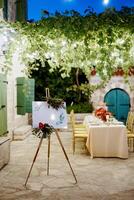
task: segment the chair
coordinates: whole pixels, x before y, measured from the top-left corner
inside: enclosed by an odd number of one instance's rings
[[[73,127],[77,129],[78,128],[79,129],[80,128],[81,129],[85,129],[85,126],[81,123],[76,121],[74,111],[75,110],[71,110],[70,115],[70,120],[72,124]]]
[[[134,150],[134,113],[130,112],[128,114],[126,125],[127,129],[127,133],[128,143],[129,149],[131,149],[131,145],[132,143],[133,152]]]
[[[76,139],[77,139],[80,138],[78,139],[82,138],[86,140],[88,135],[88,134],[84,125],[82,124],[77,124],[75,121],[74,111],[72,110],[70,113],[70,119],[72,126],[73,138],[72,139],[73,153],[74,155],[75,151],[75,147]]]
[[[131,132],[132,127],[134,118],[134,113],[133,112],[129,112],[128,115],[126,123],[126,126],[129,134],[129,130]]]
[[[129,149],[131,149],[131,146],[134,152],[134,124],[130,133],[129,131],[129,134],[127,134],[128,142]]]

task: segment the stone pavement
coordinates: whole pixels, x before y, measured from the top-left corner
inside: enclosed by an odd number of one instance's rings
[[[71,173],[69,166],[64,157],[64,155],[59,145],[55,134],[52,135],[51,146],[50,169],[50,174],[48,177],[46,174],[47,160],[47,141],[45,138],[44,140],[35,164],[34,166],[26,188],[24,186],[25,181],[34,155],[39,141],[39,139],[32,135],[28,137],[23,141],[11,141],[11,156],[10,163],[6,166],[0,171],[0,200],[71,200],[134,200],[134,153],[129,153],[129,159],[109,158],[98,158],[90,159],[90,157],[85,151],[84,146],[82,141],[77,146],[75,155],[72,154],[71,149],[71,132],[64,132],[60,134],[60,135],[78,180],[78,184],[74,184],[74,179]]]

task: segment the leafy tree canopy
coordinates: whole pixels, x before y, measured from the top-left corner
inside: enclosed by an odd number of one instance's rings
[[[34,60],[40,60],[42,68],[47,60],[50,67],[49,71],[52,72],[58,70],[61,74],[63,78],[70,76],[71,70],[73,68],[80,68],[88,77],[94,65],[96,68],[97,72],[104,82],[108,81],[118,67],[122,67],[127,77],[129,67],[134,65],[134,8],[123,7],[120,11],[116,11],[114,8],[108,9],[104,12],[98,15],[91,10],[90,8],[86,9],[84,17],[74,10],[63,12],[65,13],[56,12],[55,15],[47,15],[45,13],[41,21],[29,23],[31,22],[23,23],[18,22],[9,25],[17,32],[17,36],[10,43],[7,54],[10,57],[16,50],[19,54],[19,58],[25,66],[26,73],[30,74],[33,69],[38,70],[40,66]]]

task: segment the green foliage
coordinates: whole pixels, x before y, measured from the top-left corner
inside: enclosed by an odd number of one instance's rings
[[[83,101],[88,101],[91,96],[91,95],[93,92],[93,87],[91,87],[89,83],[85,82],[86,83],[82,83],[79,85],[75,85],[77,84],[70,86],[71,87],[67,88],[67,92],[75,92],[77,95],[77,100],[75,101],[76,103],[80,101],[78,100],[81,99],[84,94],[84,98]]]
[[[75,113],[92,113],[93,109],[92,103],[84,102],[80,102],[79,104],[75,104],[67,106],[67,112],[70,113],[72,109],[73,109]]]
[[[40,70],[32,70],[31,73],[31,77],[35,79],[35,99],[38,100],[44,100],[45,94],[45,88],[49,88],[50,90],[50,96],[55,98],[62,99],[69,105],[73,102],[74,103],[84,102],[88,102],[90,97],[89,93],[90,92],[86,93],[86,88],[84,93],[84,83],[87,82],[86,76],[85,76],[80,69],[78,77],[79,83],[82,85],[78,86],[76,84],[75,90],[69,88],[73,88],[76,83],[76,70],[74,69],[72,69],[70,73],[70,77],[67,77],[63,79],[59,70],[55,69],[55,71],[54,72],[50,72],[49,69],[50,68],[48,62],[45,62],[45,66],[43,67],[42,68],[42,63],[38,60],[36,60],[36,66],[37,64],[40,68]],[[29,65],[32,65],[32,63],[30,64],[29,62]]]
[[[64,103],[63,99],[59,99],[51,98],[50,97],[46,99],[49,106],[50,106],[57,110],[60,108],[66,108],[64,107]]]
[[[108,9],[105,12],[98,15],[91,10],[90,8],[86,9],[84,17],[74,10],[62,13],[58,12],[53,16],[48,13],[40,21],[32,23],[15,23],[10,25],[17,33],[17,35],[8,47],[7,54],[9,58],[13,55],[16,50],[19,54],[19,58],[25,67],[25,73],[30,74],[33,69],[39,70],[39,67],[34,60],[40,60],[43,66],[46,61],[49,63],[50,71],[55,73],[54,70],[60,71],[62,78],[70,77],[71,69],[73,68],[77,69],[78,68],[84,72],[86,76],[89,76],[93,66],[96,66],[97,73],[101,78],[105,82],[109,80],[117,68],[121,66],[127,76],[129,67],[134,65],[134,17],[134,9],[132,8],[123,7],[120,11],[116,11],[114,8]],[[8,59],[7,67],[11,65]],[[34,64],[30,65],[29,66],[29,62]]]

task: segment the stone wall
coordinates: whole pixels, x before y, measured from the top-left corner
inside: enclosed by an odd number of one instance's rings
[[[24,126],[28,124],[28,116],[27,114],[23,116],[21,115],[17,115],[17,97],[16,78],[19,77],[24,77],[25,75],[23,71],[24,67],[20,62],[19,59],[19,54],[17,48],[16,51],[13,56],[11,64],[11,69],[12,70],[8,71],[7,78],[8,83],[7,86],[7,122],[9,134],[9,136],[12,140],[13,136],[14,130],[19,127]],[[6,49],[8,45],[8,40],[10,37],[10,33],[6,34],[5,35],[7,35],[7,38],[4,36],[4,26],[3,29],[3,35],[1,32],[0,39],[1,39],[0,44],[0,73],[3,73],[4,64],[5,59],[4,52],[6,52]]]
[[[25,76],[23,72],[23,67],[19,62],[18,56],[16,51],[16,54],[14,54],[12,62],[12,69],[8,74],[7,78],[8,82],[7,93],[7,113],[8,129],[10,138],[14,137],[13,136],[13,130],[21,126],[29,124],[28,123],[28,114],[24,115],[17,115],[17,96],[16,79],[17,77],[21,77]]]
[[[104,101],[104,98],[107,93],[108,92],[112,89],[118,88],[122,89],[129,95],[130,99],[131,111],[134,111],[134,76],[130,76],[129,79],[129,83],[126,83],[123,77],[124,76],[113,76],[106,86],[105,88],[102,88],[95,91],[92,95],[92,101],[95,108],[98,104],[98,102],[100,102]],[[90,80],[90,82],[92,85],[96,84],[100,82],[100,78],[97,76],[92,76]],[[131,90],[130,88],[131,85]]]
[[[8,79],[7,95],[7,118],[8,126],[9,136],[12,140],[13,136],[14,129],[15,129],[23,125],[29,124],[28,123],[28,118],[27,114],[23,116],[21,115],[17,115],[17,109],[16,104],[17,106],[16,88],[16,81],[15,77],[11,76],[9,78],[9,75],[7,81]]]
[[[2,168],[9,162],[10,158],[10,139],[7,137],[0,137],[0,170]]]
[[[3,18],[3,8],[0,8],[0,21],[1,21],[5,20]]]

